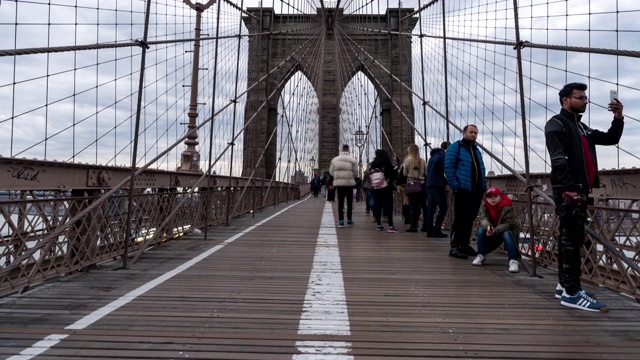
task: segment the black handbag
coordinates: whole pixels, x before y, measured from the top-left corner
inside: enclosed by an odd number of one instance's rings
[[[408,194],[419,192],[423,190],[422,182],[407,182],[404,187],[405,188],[405,192]]]

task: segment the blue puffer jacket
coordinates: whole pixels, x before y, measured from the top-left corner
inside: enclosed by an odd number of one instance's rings
[[[444,168],[447,181],[452,191],[463,190],[472,191],[472,160],[470,148],[459,140],[449,146],[446,151]],[[485,167],[483,162],[482,155],[477,145],[474,143],[472,146],[475,153],[475,157],[479,163],[482,189],[478,189],[486,192],[486,186]]]
[[[444,171],[444,165],[445,151],[441,148],[436,148],[430,151],[430,157],[427,168],[426,187],[440,187],[444,188],[447,184]]]

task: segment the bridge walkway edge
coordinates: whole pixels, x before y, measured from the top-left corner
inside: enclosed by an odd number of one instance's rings
[[[504,254],[490,254],[484,267],[475,267],[468,261],[447,257],[448,239],[428,239],[422,234],[377,232],[371,218],[364,215],[364,203],[355,203],[355,227],[335,228],[337,213],[335,204],[331,204],[329,223],[322,223],[326,201],[312,198],[234,219],[230,226],[211,227],[212,240],[204,240],[204,234],[191,234],[148,250],[130,270],[116,270],[122,263],[109,262],[88,273],[79,273],[41,286],[25,293],[0,300],[0,357],[11,357],[29,348],[34,353],[49,345],[36,359],[164,358],[241,359],[343,359],[408,358],[633,359],[640,358],[640,304],[605,288],[593,289],[612,310],[607,315],[563,308],[553,296],[557,273],[543,268],[539,279],[525,273],[509,274]],[[336,320],[329,316],[339,302],[316,304],[328,316],[317,323],[316,331],[300,330],[301,316],[310,307],[306,301],[319,238],[330,239],[332,230],[336,235],[348,318],[348,332],[332,332],[344,318]],[[165,275],[189,264],[185,270],[169,277]],[[327,270],[330,280],[320,280],[334,284],[335,273]],[[295,205],[282,214],[261,222],[291,205]],[[120,300],[120,308],[108,304]],[[138,297],[124,295],[137,291]],[[155,288],[147,285],[156,279]]]

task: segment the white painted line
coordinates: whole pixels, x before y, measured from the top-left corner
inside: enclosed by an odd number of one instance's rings
[[[301,354],[294,355],[293,359],[298,360],[351,360],[355,358],[351,355],[346,354],[351,350],[351,343],[335,341],[331,342],[325,341],[298,341],[296,345]]]
[[[318,236],[315,255],[299,326],[298,334],[307,335],[338,335],[347,336],[351,334],[338,243],[331,203],[327,202],[324,209]],[[353,356],[344,354],[351,352],[351,344],[346,342],[329,342],[299,341],[295,345],[302,354],[294,354],[292,360],[332,359],[337,360],[352,360]]]
[[[153,280],[124,295],[116,300],[89,314],[72,324],[64,328],[67,330],[80,330],[86,328],[110,313],[118,309],[134,299],[184,271],[241,237],[246,234],[297,205],[310,198],[308,197],[287,207],[273,215],[244,230],[201,254]],[[29,360],[47,350],[58,343],[63,339],[69,336],[68,334],[52,334],[28,348],[22,351],[17,355],[7,358],[7,360]]]
[[[52,347],[58,343],[63,339],[69,336],[68,334],[51,334],[40,341],[36,343],[29,348],[21,352],[20,355],[16,355],[8,358],[7,360],[28,360],[38,355]]]

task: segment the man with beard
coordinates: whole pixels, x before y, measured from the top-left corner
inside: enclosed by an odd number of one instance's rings
[[[482,154],[476,142],[478,131],[477,125],[470,125],[463,127],[463,139],[456,141],[448,147],[445,155],[444,168],[446,179],[454,196],[454,217],[452,226],[449,256],[461,259],[466,259],[470,256],[476,256],[477,252],[470,246],[470,239],[474,220],[477,216],[486,187],[485,167],[483,161]]]
[[[584,227],[589,194],[594,187],[599,187],[599,180],[597,174],[597,161],[595,145],[614,145],[618,144],[624,128],[623,105],[618,99],[611,99],[607,109],[615,114],[611,125],[607,132],[591,129],[581,121],[581,115],[586,110],[589,100],[585,93],[587,85],[580,83],[571,83],[564,86],[559,93],[559,99],[562,106],[561,112],[550,119],[545,126],[546,147],[550,155],[551,167],[551,180],[556,211],[560,221],[560,233],[558,241],[558,267],[559,281],[554,295],[561,300],[561,305],[596,312],[608,312],[607,306],[593,298],[593,294],[584,291],[581,287],[581,249],[585,241]]]

